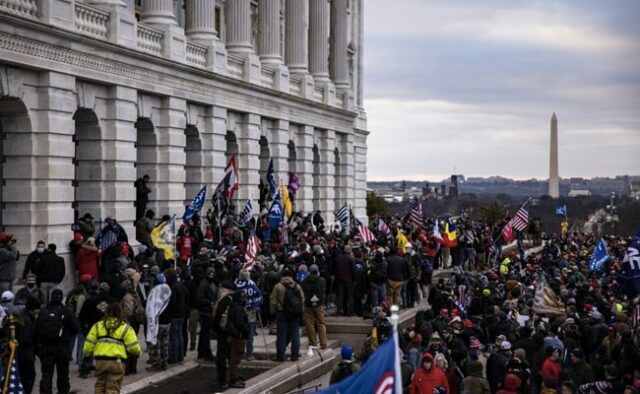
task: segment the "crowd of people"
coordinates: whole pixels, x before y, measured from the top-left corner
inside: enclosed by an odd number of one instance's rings
[[[635,393],[640,387],[636,369],[640,336],[635,324],[637,301],[625,292],[616,276],[626,249],[626,240],[613,237],[607,242],[613,258],[602,276],[589,272],[587,261],[597,239],[591,235],[572,233],[549,237],[538,254],[502,253],[499,238],[503,221],[491,226],[471,218],[413,220],[411,216],[371,217],[369,229],[376,239],[366,243],[359,227],[326,225],[320,213],[291,215],[285,231],[269,228],[265,210],[249,221],[239,220],[231,206],[224,215],[212,210],[203,217],[196,215],[177,229],[174,259],[153,242],[153,230],[174,220],[167,215],[156,221],[153,210],[139,210],[135,237],[140,245],[135,252],[123,227],[112,217],[98,225],[89,213],[75,222],[70,246],[79,281],[65,297],[57,287],[65,275],[64,262],[53,245],[40,242],[29,256],[22,276],[26,286],[12,294],[18,255],[11,234],[0,233],[0,284],[4,285],[0,313],[17,319],[4,321],[4,337],[9,337],[9,325],[16,325],[17,355],[24,392],[31,393],[35,378],[35,356],[41,359],[40,393],[51,393],[55,368],[59,393],[69,393],[69,364],[74,360],[83,379],[95,370],[97,393],[118,393],[124,375],[137,373],[141,349],[149,353],[148,371],[164,371],[169,365],[182,363],[187,352],[194,351],[200,361],[216,363],[216,389],[245,387],[238,364],[255,357],[253,346],[257,326],[270,327],[276,337],[275,359],[296,361],[301,357],[300,332],[303,326],[310,346],[325,349],[328,345],[325,318],[328,308],[340,316],[357,316],[372,320],[372,333],[361,350],[345,346],[331,381],[341,380],[355,372],[391,333],[387,317],[390,304],[407,309],[428,303],[428,309],[419,308],[413,325],[401,333],[404,390],[411,393]],[[546,314],[535,313],[537,290],[543,280],[556,297]],[[458,228],[455,244],[441,242],[447,224]],[[247,254],[250,242],[259,245],[256,253]],[[397,243],[400,233],[407,241]]]

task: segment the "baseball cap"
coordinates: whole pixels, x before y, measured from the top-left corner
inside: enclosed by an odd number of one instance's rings
[[[508,341],[504,341],[500,343],[500,349],[503,350],[510,350],[511,348],[511,343]]]

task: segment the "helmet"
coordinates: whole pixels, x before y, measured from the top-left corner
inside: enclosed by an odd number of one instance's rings
[[[346,345],[346,344],[342,346],[341,351],[341,358],[344,360],[351,360],[353,357],[353,349],[350,345]]]

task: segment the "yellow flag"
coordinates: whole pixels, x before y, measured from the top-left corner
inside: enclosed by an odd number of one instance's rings
[[[281,184],[281,193],[284,209],[285,215],[289,218],[292,216],[293,210],[292,202],[289,196],[287,187],[283,184]]]
[[[155,247],[163,251],[165,260],[174,260],[175,234],[175,218],[170,219],[172,220],[162,222],[151,231],[150,237],[152,242]]]
[[[399,228],[398,227],[397,234],[397,248],[401,250],[404,253],[406,253],[406,246],[408,242],[407,238]]]

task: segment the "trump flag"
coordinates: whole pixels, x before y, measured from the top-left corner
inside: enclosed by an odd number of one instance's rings
[[[186,208],[183,216],[183,220],[186,224],[192,217],[202,209],[206,200],[207,186],[205,185],[196,195],[191,202]]]
[[[621,271],[619,278],[621,279],[627,293],[630,297],[634,297],[640,293],[640,232],[639,230],[629,245],[621,266]]]
[[[362,368],[355,373],[344,380],[323,390],[318,391],[318,393],[327,394],[352,393],[398,394],[402,394],[402,377],[400,367],[400,352],[396,331],[391,338],[382,343],[367,361]]]

